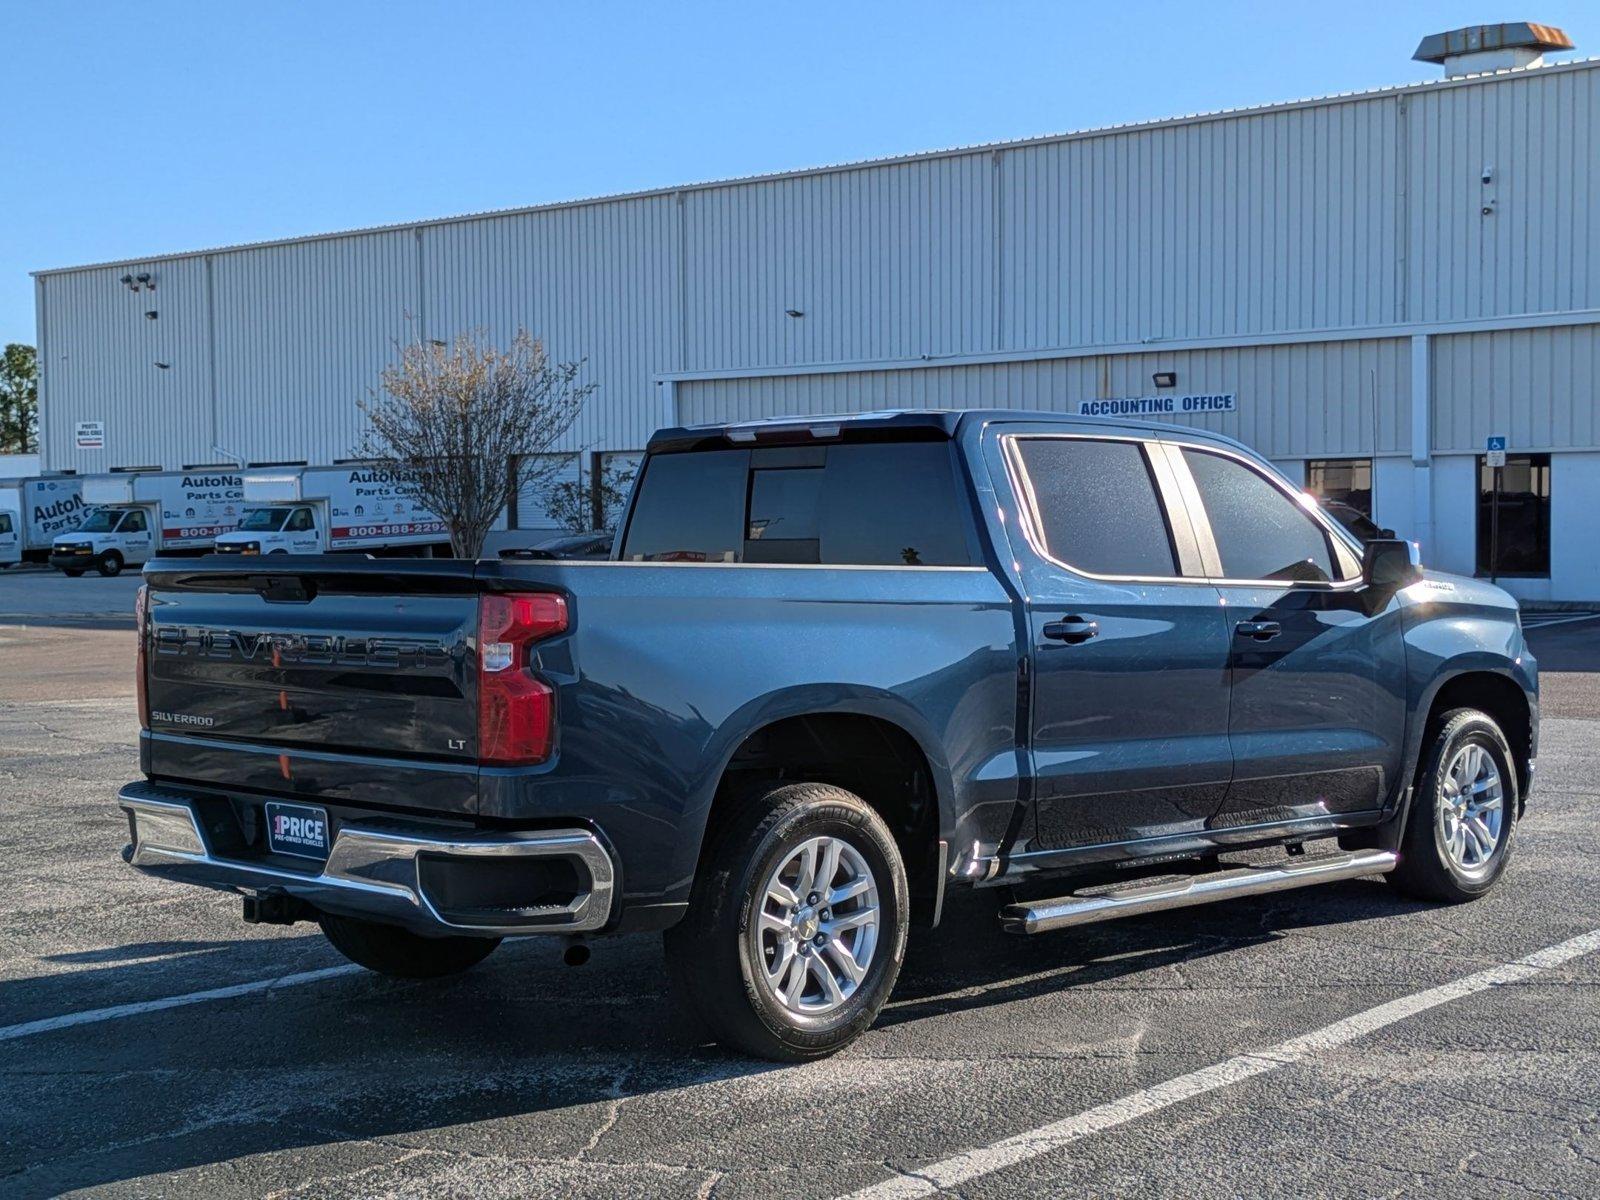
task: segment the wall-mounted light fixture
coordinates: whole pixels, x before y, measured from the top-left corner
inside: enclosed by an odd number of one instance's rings
[[[147,310],[144,314],[147,319],[152,320],[158,319],[159,313],[155,310]]]
[[[803,310],[793,308],[785,309],[785,315],[791,318],[801,318],[805,315]]]
[[[1177,377],[1176,372],[1155,372],[1152,377],[1155,387],[1160,388],[1172,388],[1177,386]]]
[[[153,277],[150,273],[142,273],[135,276],[136,281],[150,290],[155,290],[155,284]]]
[[[154,364],[158,369],[166,370],[170,369],[170,365],[171,364],[159,361],[155,361]]]
[[[134,292],[138,292],[139,288],[134,278],[131,274],[126,274],[121,277],[119,282]]]

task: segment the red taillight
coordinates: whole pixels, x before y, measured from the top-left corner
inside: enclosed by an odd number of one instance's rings
[[[147,672],[148,585],[141,585],[137,591],[135,608],[136,628],[136,692],[139,717],[141,728],[148,729],[150,724]]]
[[[555,698],[553,688],[530,673],[531,644],[567,630],[568,612],[565,599],[557,594],[485,594],[479,600],[479,761],[504,764],[539,763],[548,757],[553,745]]]

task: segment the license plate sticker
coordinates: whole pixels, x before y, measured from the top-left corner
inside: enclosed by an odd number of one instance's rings
[[[328,857],[331,838],[326,810],[316,807],[275,802],[268,802],[265,807],[269,850],[275,853],[322,860]]]

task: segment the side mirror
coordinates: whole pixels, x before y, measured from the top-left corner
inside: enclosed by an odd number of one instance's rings
[[[1378,536],[1384,539],[1394,539],[1396,535],[1395,531],[1390,528],[1380,528]]]
[[[1422,580],[1423,574],[1418,544],[1401,539],[1385,538],[1372,540],[1365,545],[1363,557],[1363,580],[1368,587],[1397,590]]]

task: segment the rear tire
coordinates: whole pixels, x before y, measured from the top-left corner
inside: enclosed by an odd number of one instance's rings
[[[500,938],[460,936],[426,937],[400,927],[349,917],[324,913],[318,919],[325,937],[348,959],[370,970],[389,976],[414,979],[436,978],[461,973],[486,958],[500,943]]]
[[[1394,888],[1414,898],[1451,903],[1468,902],[1486,894],[1504,873],[1511,859],[1520,796],[1515,762],[1503,733],[1493,718],[1478,710],[1462,708],[1445,713],[1433,727],[1400,845],[1400,865],[1386,877]]]
[[[117,551],[108,551],[101,559],[97,565],[97,572],[104,577],[113,577],[119,575],[123,568],[123,558]]]
[[[676,995],[724,1045],[762,1058],[793,1062],[825,1057],[845,1047],[871,1026],[893,989],[903,960],[908,926],[908,888],[899,849],[881,817],[860,798],[838,787],[813,783],[768,784],[748,795],[723,827],[713,834],[695,879],[686,917],[664,934],[667,968]]]

